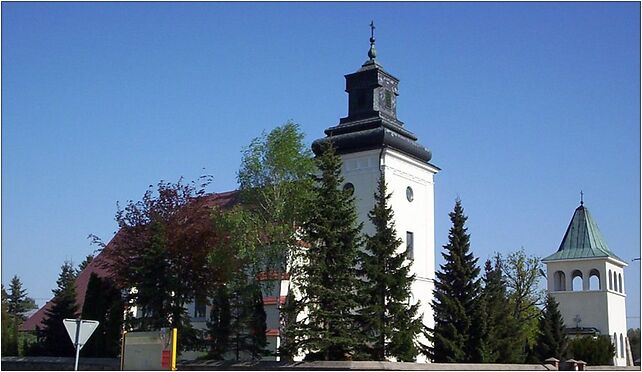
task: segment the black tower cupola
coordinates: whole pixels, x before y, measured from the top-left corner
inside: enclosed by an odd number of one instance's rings
[[[325,130],[326,137],[315,141],[312,146],[313,151],[318,155],[322,142],[331,141],[339,154],[349,153],[387,147],[393,148],[424,162],[428,162],[432,158],[429,150],[416,142],[417,138],[410,132],[403,128],[403,123],[397,119],[396,106],[399,80],[384,70],[382,66],[376,59],[374,31],[374,24],[371,22],[371,29],[370,48],[368,52],[369,59],[354,73],[345,75],[348,98],[348,116],[340,119],[339,124]]]

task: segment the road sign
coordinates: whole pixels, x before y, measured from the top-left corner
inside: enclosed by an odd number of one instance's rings
[[[99,322],[94,320],[72,319],[64,319],[63,322],[66,329],[69,335],[74,346],[78,345],[80,349],[81,349],[98,326]],[[81,327],[77,330],[78,325]],[[76,342],[76,337],[79,339]]]
[[[91,335],[99,325],[98,321],[91,320],[73,319],[64,319],[63,323],[76,349],[75,369],[77,372],[78,368],[79,352],[87,341]]]

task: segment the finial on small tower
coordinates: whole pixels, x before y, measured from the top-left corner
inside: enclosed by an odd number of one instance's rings
[[[374,29],[375,31],[375,27],[373,19],[370,24],[371,31],[370,44],[370,48],[368,52],[368,56],[370,60],[374,60],[376,57],[376,50],[374,44],[375,44]]]
[[[583,193],[584,195],[583,191],[580,191],[581,199],[580,205],[583,206]]]

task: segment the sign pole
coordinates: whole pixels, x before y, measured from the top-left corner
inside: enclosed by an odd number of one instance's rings
[[[81,320],[79,317],[77,320],[76,318],[76,325],[75,340],[74,344],[76,348],[75,366],[74,371],[78,371],[79,353],[80,352],[79,341],[80,328]]]

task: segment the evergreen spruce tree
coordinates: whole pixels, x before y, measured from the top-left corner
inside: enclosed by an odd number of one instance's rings
[[[264,310],[262,293],[259,285],[255,281],[244,279],[238,279],[231,284],[230,303],[230,313],[231,315],[229,345],[228,350],[234,353],[234,360],[241,360],[246,359],[246,355],[255,360],[266,354],[266,350],[267,340],[265,335],[266,329],[266,315]]]
[[[8,310],[11,315],[16,318],[20,317],[22,320],[22,314],[25,310],[25,303],[27,291],[24,289],[21,281],[17,275],[14,275],[10,282],[9,292],[8,299]]]
[[[534,350],[534,355],[539,362],[551,357],[561,360],[566,356],[568,341],[564,331],[564,321],[558,307],[558,303],[552,296],[548,295],[546,299],[545,306],[540,315],[538,333]]]
[[[369,212],[369,218],[375,228],[375,234],[366,238],[365,250],[359,252],[359,274],[363,281],[359,292],[362,307],[358,312],[366,339],[363,345],[365,353],[370,360],[384,360],[388,357],[394,357],[398,361],[414,361],[418,352],[415,342],[416,337],[423,329],[421,318],[417,316],[419,304],[410,305],[411,285],[415,276],[410,274],[410,267],[407,250],[398,251],[402,241],[396,235],[393,209],[387,204],[392,194],[388,194],[383,174],[379,180],[373,209]]]
[[[267,327],[266,323],[267,319],[263,301],[263,294],[260,285],[257,283],[253,283],[248,289],[246,305],[245,306],[248,312],[248,318],[247,325],[249,333],[247,340],[247,348],[253,359],[258,359],[267,354],[266,348],[267,344],[267,339],[266,335]]]
[[[95,273],[92,273],[89,280],[82,310],[82,319],[96,320],[100,322],[99,325],[81,351],[82,356],[87,357],[116,357],[120,352],[120,343],[124,309],[124,301],[122,300],[120,290],[115,286],[111,280],[98,277]]]
[[[209,346],[208,357],[218,360],[223,360],[225,352],[228,350],[228,346],[231,330],[231,319],[229,293],[225,285],[219,285],[216,289],[212,301],[212,305],[210,313],[210,319],[207,323],[209,338]]]
[[[306,360],[345,360],[352,357],[361,343],[359,325],[354,312],[359,305],[356,292],[359,282],[355,269],[357,250],[361,243],[361,225],[357,223],[357,216],[353,197],[350,191],[342,189],[344,180],[341,174],[341,160],[330,145],[326,145],[322,153],[316,160],[320,172],[315,189],[315,201],[311,207],[309,220],[303,224],[304,236],[303,240],[310,244],[309,248],[300,250],[301,255],[293,262],[292,277],[299,296],[295,303],[296,309],[290,312],[290,324],[285,327],[286,344],[283,349],[289,352],[306,352]],[[307,312],[304,320],[296,319],[296,315]]]
[[[436,275],[433,305],[435,322],[434,329],[430,330],[429,338],[433,344],[431,352],[432,359],[436,362],[470,362],[479,361],[482,350],[480,331],[471,326],[479,319],[479,301],[480,283],[478,277],[480,270],[477,266],[477,260],[470,251],[470,237],[464,225],[467,219],[459,199],[457,199],[454,209],[449,215],[453,225],[449,232],[449,242],[444,247],[446,252],[442,253],[445,261]]]
[[[57,281],[57,288],[52,291],[54,295],[51,308],[45,312],[45,318],[43,321],[43,345],[45,355],[58,356],[75,356],[75,349],[71,341],[63,324],[64,318],[76,318],[78,311],[78,307],[76,303],[75,275],[75,271],[71,262],[67,261],[61,266],[61,272]]]
[[[11,344],[11,328],[10,326],[11,320],[8,309],[8,295],[3,285],[2,284],[1,295],[1,319],[0,323],[1,329],[1,333],[0,337],[1,343],[1,351],[2,355],[7,355],[8,350],[12,347]]]
[[[518,328],[510,310],[509,301],[506,288],[506,284],[503,278],[501,262],[499,255],[494,258],[494,266],[489,259],[485,264],[485,273],[483,278],[484,286],[481,301],[483,305],[485,318],[484,349],[483,362],[490,363],[517,363],[521,362],[518,350],[513,344],[517,341],[516,336]]]

